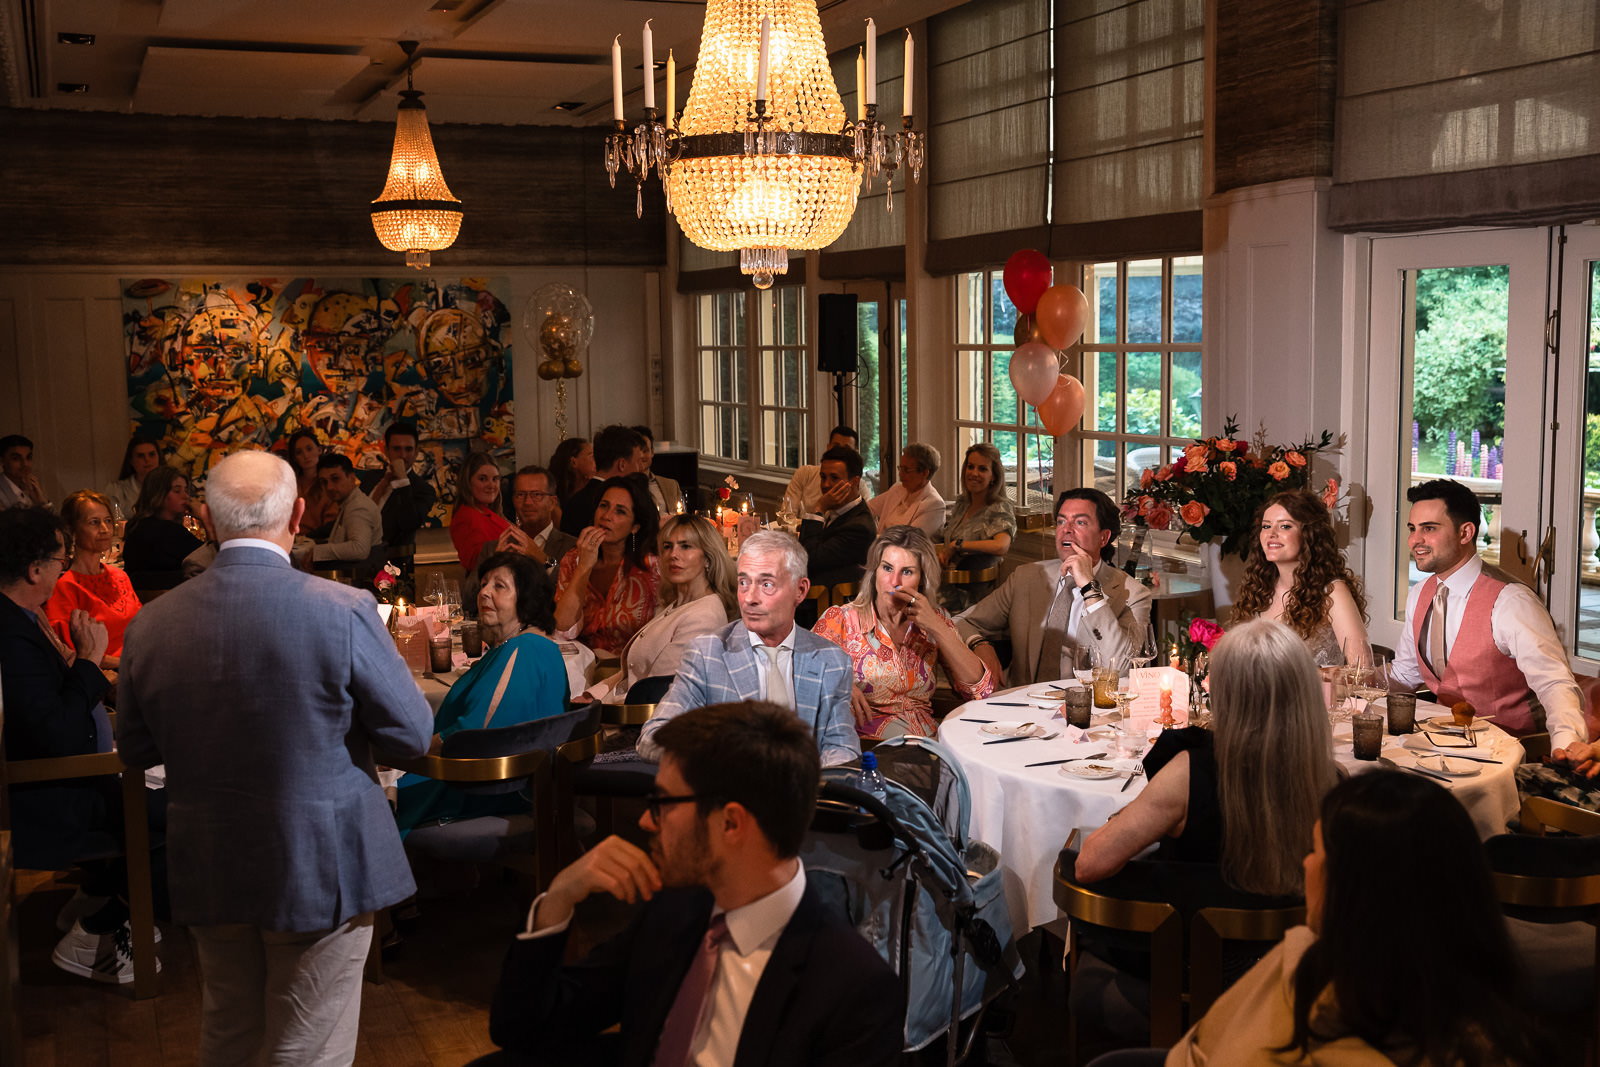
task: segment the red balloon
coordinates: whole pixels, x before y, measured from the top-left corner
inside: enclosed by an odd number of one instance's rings
[[[1066,349],[1076,342],[1082,334],[1087,323],[1089,308],[1085,295],[1074,286],[1062,284],[1052,286],[1040,296],[1035,311],[1038,330],[1046,342],[1057,350]]]
[[[1052,275],[1049,260],[1040,251],[1025,249],[1013,253],[1007,260],[1003,273],[1004,286],[1010,300],[1019,311],[1025,314],[1032,314],[1041,296],[1051,285]]]
[[[1085,406],[1085,393],[1081,382],[1073,376],[1061,374],[1051,394],[1038,406],[1040,421],[1051,434],[1058,436],[1068,433],[1075,427],[1083,414]]]
[[[1009,376],[1018,396],[1028,404],[1038,405],[1044,401],[1055,387],[1059,371],[1059,362],[1056,353],[1046,345],[1038,342],[1031,342],[1014,349],[1009,365]]]

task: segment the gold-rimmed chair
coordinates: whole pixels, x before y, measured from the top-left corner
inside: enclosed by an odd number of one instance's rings
[[[585,796],[593,799],[597,837],[602,838],[615,831],[615,799],[620,798],[635,798],[647,796],[654,784],[655,765],[636,758],[601,764],[588,763],[572,770],[570,791],[573,796]],[[601,718],[604,725],[618,727],[639,727],[650,719],[658,706],[654,703],[601,704]]]
[[[1523,799],[1519,817],[1521,833],[1497,835],[1484,842],[1498,898],[1506,917],[1543,926],[1584,923],[1595,930],[1586,951],[1565,933],[1554,935],[1555,945],[1539,945],[1531,930],[1526,938],[1513,931],[1519,949],[1539,961],[1527,969],[1536,986],[1567,992],[1586,978],[1593,990],[1586,1008],[1591,1064],[1600,1058],[1600,927],[1600,814],[1544,797],[1530,796]],[[1549,837],[1550,829],[1572,836]]]

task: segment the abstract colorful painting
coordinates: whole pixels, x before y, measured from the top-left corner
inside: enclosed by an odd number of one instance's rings
[[[281,448],[299,427],[311,427],[328,448],[349,456],[359,470],[383,467],[383,431],[393,420],[413,421],[419,428],[418,472],[433,485],[441,502],[434,515],[441,520],[454,496],[456,475],[470,450],[489,450],[507,470],[515,460],[508,281],[502,278],[420,279],[299,278],[288,280],[147,279],[122,282],[132,429],[159,439],[165,459],[199,481],[221,456],[244,447]]]

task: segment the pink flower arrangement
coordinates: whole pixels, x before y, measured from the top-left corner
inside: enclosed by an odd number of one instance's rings
[[[1203,647],[1208,652],[1212,650],[1225,631],[1215,621],[1201,618],[1196,618],[1191,621],[1188,632],[1189,640]]]
[[[1337,503],[1339,495],[1339,484],[1335,478],[1329,478],[1321,496],[1322,502],[1331,510]]]

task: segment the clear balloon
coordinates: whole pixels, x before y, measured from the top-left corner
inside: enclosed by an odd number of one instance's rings
[[[1024,249],[1013,253],[1007,260],[1003,273],[1003,283],[1008,296],[1016,308],[1024,314],[1032,314],[1042,294],[1050,287],[1052,275],[1048,258],[1036,250]]]
[[[1038,406],[1040,421],[1052,435],[1059,436],[1071,431],[1082,417],[1085,407],[1085,391],[1080,381],[1072,375],[1060,374],[1053,390]]]
[[[584,295],[571,287],[561,283],[550,283],[536,290],[529,298],[524,308],[522,324],[525,335],[542,350],[547,359],[538,366],[540,377],[548,380],[558,377],[579,377],[583,371],[580,359],[592,338],[594,323],[593,308]]]
[[[1058,350],[1067,349],[1080,338],[1087,323],[1089,308],[1085,295],[1075,286],[1063,284],[1050,287],[1038,299],[1035,315],[1039,331],[1047,344]]]
[[[1010,379],[1019,397],[1027,403],[1038,406],[1049,396],[1056,385],[1059,372],[1057,353],[1041,342],[1030,342],[1020,346],[1013,352],[1009,366]]]

